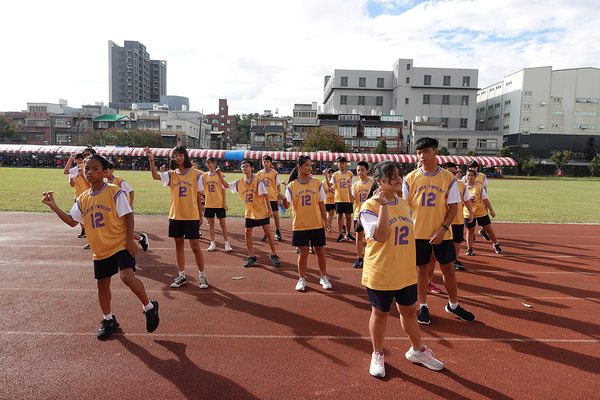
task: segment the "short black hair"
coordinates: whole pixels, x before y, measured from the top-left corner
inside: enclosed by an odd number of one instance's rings
[[[90,160],[96,160],[100,162],[102,166],[102,169],[103,171],[108,169],[109,167],[109,162],[106,158],[101,155],[95,154],[93,154],[85,158],[84,162],[86,162]]]
[[[347,162],[346,158],[343,156],[339,156],[338,158],[337,156],[336,163],[344,162]]]
[[[78,153],[75,158],[76,159],[84,159],[87,157],[82,153]]]
[[[424,137],[417,140],[415,145],[415,149],[418,150],[422,150],[428,148],[437,149],[438,147],[438,140],[428,137]]]
[[[468,164],[467,166],[470,168],[473,167],[479,167],[479,165],[477,161],[475,160],[471,160]]]
[[[363,161],[361,161],[357,163],[357,167],[360,166],[364,166],[367,171],[369,170],[369,166],[367,162]]]
[[[267,160],[271,162],[273,162],[272,157],[270,155],[266,154],[264,156],[263,154],[262,160]]]
[[[446,169],[451,168],[456,168],[456,164],[455,164],[451,162],[447,162],[444,164],[444,168]]]
[[[249,159],[243,159],[240,164],[240,166],[244,164],[245,163],[246,163],[251,167],[253,167],[254,166],[252,161]]]
[[[208,157],[207,157],[205,161],[206,163],[211,162],[216,163],[216,159],[214,157],[210,156]]]
[[[108,168],[106,169],[110,169],[113,170],[114,168],[114,167],[113,163],[109,161]]]

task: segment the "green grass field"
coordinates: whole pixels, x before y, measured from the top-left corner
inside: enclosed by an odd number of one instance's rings
[[[600,178],[577,178],[515,179],[511,177],[507,179],[489,179],[488,193],[498,221],[521,222],[590,223],[600,223]],[[70,187],[67,176],[60,169],[0,168],[0,211],[49,212],[49,208],[41,203],[42,192],[51,190],[55,191],[55,198],[60,207],[68,213],[73,203],[74,189]],[[136,214],[169,214],[170,193],[168,188],[163,188],[161,183],[152,179],[149,171],[115,171],[115,174],[125,179],[135,191],[134,210]],[[237,193],[233,194],[227,189],[228,216],[244,216],[244,207]],[[225,176],[229,182],[242,176],[242,173],[230,173]],[[284,217],[291,217],[289,211]],[[284,174],[280,179],[288,179]]]

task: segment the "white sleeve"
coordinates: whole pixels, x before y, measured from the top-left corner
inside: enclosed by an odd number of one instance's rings
[[[221,189],[225,189],[225,187],[221,179]],[[225,179],[225,175],[222,175],[224,179]]]
[[[278,185],[278,187],[281,183],[280,178],[279,180],[279,175],[277,172],[275,180],[276,185]]]
[[[238,189],[237,190],[237,185],[238,181],[236,179],[236,181],[229,183],[229,188],[232,193],[236,193]]]
[[[404,200],[408,202],[409,200],[409,196],[410,188],[408,184],[407,185],[406,180],[404,180],[403,185],[402,196]]]
[[[373,212],[369,210],[361,210],[359,214],[359,221],[361,225],[364,229],[365,234],[371,241],[375,241],[373,238],[377,225],[378,215]]]
[[[324,201],[326,198],[325,190],[324,189],[323,184],[320,184],[319,191],[319,202]]]
[[[447,205],[458,203],[462,203],[461,197],[460,193],[458,189],[458,184],[456,183],[457,179],[454,179],[450,185],[448,190],[448,194],[446,204]]]
[[[120,184],[121,189],[125,191],[128,194],[134,190],[130,187],[130,186],[126,181],[122,180]]]
[[[203,178],[202,174],[199,174],[197,179],[198,185],[197,183],[198,188],[198,192],[204,191]]]
[[[263,181],[261,179],[258,183],[258,195],[268,195],[268,193],[266,189]]]
[[[69,214],[73,219],[74,220],[79,223],[83,223],[83,215],[79,206],[79,205],[78,201],[75,201],[72,208],[69,213]]]
[[[351,188],[351,193],[353,197],[356,197],[354,189],[354,185],[352,183]]]
[[[288,203],[292,204],[292,193],[290,188],[288,187],[286,187],[285,190],[285,196]]]
[[[484,200],[488,199],[489,198],[487,194],[487,192],[485,188],[486,187],[482,187],[481,194],[481,199]]]
[[[484,177],[483,184],[484,188],[487,187],[488,184],[487,177],[485,174]]]
[[[115,200],[116,208],[117,215],[120,217],[132,212],[132,210],[128,201],[127,202],[127,197],[126,192],[122,190],[117,193]]]
[[[159,173],[160,178],[163,185],[163,187],[169,186],[170,184],[170,172],[166,172],[162,173]]]
[[[75,177],[79,176],[79,166],[76,165],[76,166],[70,169],[69,170],[69,178],[77,178]]]
[[[471,197],[465,185],[465,189],[463,193],[462,194],[463,202],[469,201],[471,198]]]

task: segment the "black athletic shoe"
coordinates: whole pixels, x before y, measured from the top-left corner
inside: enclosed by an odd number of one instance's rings
[[[282,238],[281,234],[279,230],[276,230],[275,236],[276,240],[281,241],[282,239]]]
[[[159,306],[157,301],[151,301],[154,307],[148,311],[144,311],[143,313],[146,317],[146,324],[147,332],[152,333],[150,332],[154,332],[157,328],[159,324],[159,319],[158,312]]]
[[[87,249],[91,249],[90,244],[88,243],[82,248]]]
[[[349,232],[347,234],[346,232],[345,238],[350,241],[353,242],[357,241],[356,240]]]
[[[354,262],[353,267],[353,268],[358,269],[362,268],[364,263],[363,258],[359,258]]]
[[[344,239],[344,234],[340,234],[336,240],[336,242],[342,242]]]
[[[473,256],[473,248],[468,248],[466,252],[466,255],[471,256]]]
[[[466,267],[463,266],[461,262],[457,260],[458,261],[455,261],[453,266],[456,271],[466,271]]]
[[[261,241],[267,241],[267,237],[265,234],[261,239]]]
[[[149,243],[147,236],[147,234],[143,233],[140,235],[140,239],[139,242],[144,252],[148,251]]]
[[[475,321],[475,316],[470,312],[464,309],[459,305],[455,310],[451,308],[449,303],[448,303],[445,308],[446,312],[453,314],[457,316],[463,321],[467,322],[471,322]]]
[[[115,330],[119,328],[119,324],[117,322],[115,316],[114,318],[114,315],[112,320],[107,320],[103,319],[101,323],[101,327],[97,332],[97,338],[101,340],[104,339],[108,338]]]
[[[343,225],[342,232],[344,235],[347,233],[347,230],[345,225]]]
[[[256,263],[257,261],[257,257],[255,256],[251,256],[253,257],[248,257],[246,262],[245,262],[243,266],[246,267],[250,267]]]
[[[430,314],[427,306],[422,306],[419,312],[417,317],[420,324],[430,324]]]
[[[86,238],[85,230],[83,227],[81,230],[81,233],[76,237],[81,238]]]
[[[496,254],[502,254],[502,249],[501,249],[499,244],[494,244],[493,246]]]
[[[313,254],[314,252],[314,247],[311,245],[309,245],[309,253]]]
[[[295,253],[299,253],[300,251],[298,246],[296,246],[295,249]]]
[[[281,265],[278,255],[270,255],[270,260],[271,260],[274,267],[280,267]]]
[[[486,241],[490,241],[490,238],[486,231],[483,229],[482,228],[479,232],[479,233]]]

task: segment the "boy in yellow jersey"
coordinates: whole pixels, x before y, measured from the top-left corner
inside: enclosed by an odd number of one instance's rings
[[[76,200],[82,193],[90,188],[89,183],[85,179],[83,173],[83,163],[85,156],[83,153],[77,153],[79,154],[72,153],[64,167],[63,173],[69,176],[69,180],[70,186],[75,188],[74,199]],[[86,238],[84,224],[81,224],[81,231],[77,238]],[[74,160],[76,164],[73,168],[69,168]]]
[[[333,185],[335,192],[334,198],[336,211],[338,215],[338,223],[339,237],[335,240],[340,243],[345,238],[350,241],[355,241],[355,239],[350,233],[350,224],[353,211],[353,207],[349,197],[348,186],[354,184],[354,176],[352,172],[346,170],[347,162],[346,158],[341,156],[336,159],[339,170],[334,173],[331,179],[331,184]],[[344,220],[348,231],[344,237],[343,232]]]
[[[225,219],[228,208],[226,201],[226,190],[229,186],[221,172],[220,168],[216,168],[216,161],[214,157],[207,157],[206,162],[209,171],[202,174],[205,192],[204,197],[205,201],[204,216],[207,220],[209,224],[209,231],[211,243],[207,251],[211,252],[216,250],[215,233],[215,216],[218,218],[224,240],[224,246],[226,251],[231,252],[233,250],[228,241],[228,233]]]
[[[430,316],[427,302],[428,274],[432,251],[439,263],[444,277],[444,283],[448,293],[449,301],[445,308],[448,313],[452,313],[464,321],[471,322],[475,320],[475,316],[458,305],[458,300],[456,276],[453,263],[456,259],[455,247],[452,241],[452,232],[449,227],[454,219],[458,208],[458,204],[462,202],[454,175],[436,165],[438,141],[432,138],[424,137],[416,141],[417,156],[422,166],[405,177],[403,188],[403,196],[413,211],[415,230],[416,258],[417,267],[419,306],[418,322],[422,324],[430,324]]]
[[[472,202],[474,219],[468,220],[467,217],[468,213],[466,209],[464,212],[464,222],[467,229],[467,255],[473,256],[473,241],[476,223],[486,232],[486,233],[491,240],[496,253],[501,255],[502,251],[496,237],[495,232],[491,226],[491,221],[488,215],[488,209],[492,217],[495,217],[495,213],[489,201],[485,187],[475,182],[475,178],[476,171],[468,170],[466,177],[467,179],[466,190]]]
[[[357,260],[353,263],[353,268],[359,269],[363,267],[363,249],[364,229],[360,224],[358,218],[361,206],[367,198],[374,180],[369,179],[367,175],[369,170],[368,163],[360,160],[357,165],[357,174],[360,180],[352,185],[348,185],[349,198],[354,204],[354,228],[356,235]]]
[[[327,226],[331,226],[333,222],[333,216],[335,209],[335,199],[334,201],[335,190],[330,181],[334,172],[333,168],[326,168],[324,171],[325,179],[323,180],[326,197],[324,201],[326,212],[328,216],[327,222],[328,222]]]
[[[451,226],[453,234],[453,240],[455,247],[456,255],[456,259],[454,262],[454,269],[460,271],[466,270],[462,263],[458,258],[460,251],[461,245],[464,241],[464,221],[462,208],[464,207],[468,210],[467,215],[468,221],[472,223],[473,215],[473,211],[471,199],[465,200],[466,194],[466,185],[461,179],[462,170],[453,163],[448,161],[444,166],[445,169],[456,177],[459,191],[463,200],[461,205],[459,202],[459,207]]]
[[[72,227],[83,221],[88,226],[87,236],[93,253],[94,265],[94,273],[97,283],[99,301],[104,317],[97,333],[98,339],[104,339],[110,336],[119,326],[111,311],[111,296],[110,285],[112,276],[119,273],[122,281],[141,300],[146,318],[146,330],[151,333],[159,326],[158,302],[149,300],[143,284],[135,275],[135,257],[137,247],[133,237],[134,225],[134,217],[124,192],[117,186],[104,182],[104,173],[108,166],[108,160],[99,155],[93,155],[85,159],[84,166],[86,179],[90,184],[91,188],[80,195],[68,215],[56,205],[52,191],[44,193],[42,202],[51,208],[63,222]]]
[[[119,177],[114,175],[114,166],[112,162],[109,162],[108,168],[105,172],[105,182],[119,186],[123,190],[124,190],[129,199],[129,205],[133,211],[134,195],[134,191],[126,181]],[[148,249],[149,245],[149,241],[146,233],[142,233],[141,235],[134,234],[134,239],[139,243],[145,253]]]
[[[276,229],[275,234],[275,238],[279,241],[283,240],[280,232],[279,205],[278,195],[280,192],[280,186],[281,182],[277,171],[273,167],[272,157],[268,155],[264,155],[262,158],[263,169],[259,171],[256,175],[260,180],[262,180],[268,193],[271,208],[273,213],[273,217]],[[264,235],[261,241],[266,241],[267,239],[266,235]]]
[[[268,242],[272,252],[270,259],[275,267],[281,267],[279,258],[276,252],[273,236],[270,230],[269,219],[273,214],[269,200],[268,193],[262,180],[258,179],[252,172],[253,164],[251,160],[243,160],[241,163],[241,169],[245,176],[233,182],[229,183],[229,188],[233,194],[238,192],[245,206],[245,240],[249,256],[243,267],[250,267],[257,262],[257,258],[254,253],[252,238],[252,232],[254,227],[262,227],[264,234],[268,237]]]
[[[476,160],[471,160],[467,165],[468,169],[475,171],[475,183],[482,185],[487,192],[488,181],[487,180],[486,174],[478,172],[479,165]],[[479,229],[479,233],[486,241],[490,241],[490,238],[484,229]],[[462,180],[466,184],[466,173]]]

